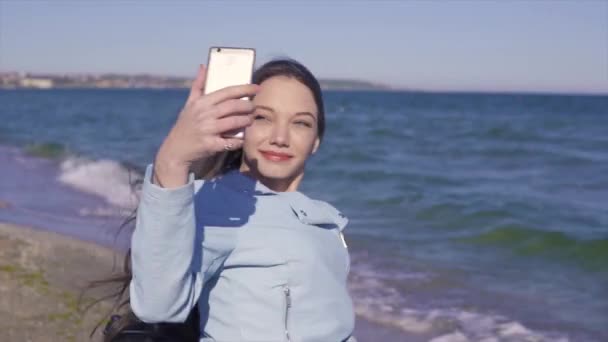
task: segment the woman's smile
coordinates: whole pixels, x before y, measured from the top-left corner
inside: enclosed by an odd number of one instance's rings
[[[265,159],[269,160],[270,161],[279,162],[286,161],[292,158],[294,156],[284,153],[269,151],[259,150],[259,151]]]

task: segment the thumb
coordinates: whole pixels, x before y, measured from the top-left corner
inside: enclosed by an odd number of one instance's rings
[[[191,87],[189,96],[187,100],[187,104],[199,98],[203,95],[206,75],[206,67],[201,64],[196,77],[193,81]]]

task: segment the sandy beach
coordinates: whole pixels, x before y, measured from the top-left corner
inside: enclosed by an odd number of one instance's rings
[[[102,319],[110,307],[110,302],[103,302],[85,313],[82,309],[102,292],[97,291],[79,300],[81,290],[89,281],[106,277],[112,273],[114,259],[120,262],[121,256],[110,250],[96,245],[53,233],[11,224],[0,223],[0,329],[3,341],[89,341],[89,335],[96,323]],[[99,331],[91,341],[100,341]]]

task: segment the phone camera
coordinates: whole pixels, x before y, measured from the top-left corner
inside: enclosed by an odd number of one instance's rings
[[[216,52],[217,50],[217,52],[221,52],[221,48],[217,48]]]

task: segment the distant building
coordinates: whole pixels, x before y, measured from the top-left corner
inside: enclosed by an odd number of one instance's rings
[[[112,81],[110,80],[99,80],[95,82],[95,86],[98,88],[110,88],[114,87],[114,85]]]
[[[33,88],[46,89],[54,87],[53,86],[53,80],[48,78],[24,78],[20,80],[20,87]]]

